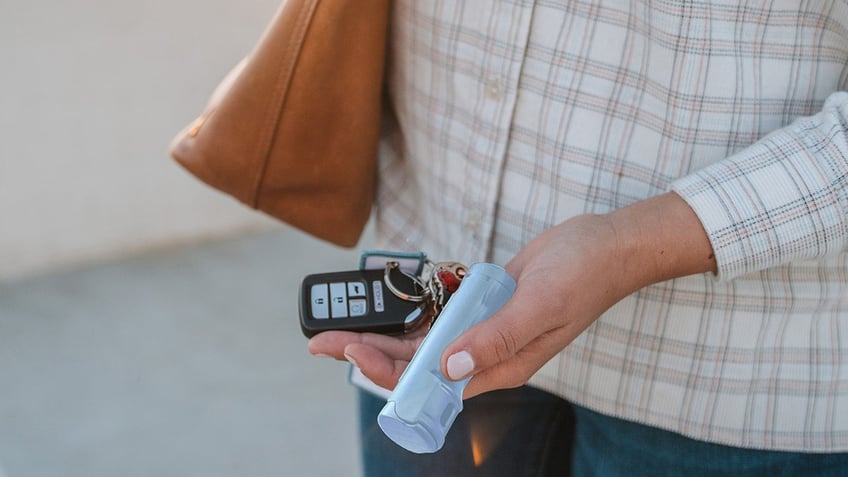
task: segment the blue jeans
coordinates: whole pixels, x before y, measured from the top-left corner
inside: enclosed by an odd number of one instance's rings
[[[568,403],[557,397],[529,387],[492,392],[467,400],[442,449],[435,454],[419,455],[407,452],[387,439],[376,424],[376,417],[385,402],[365,392],[360,393],[361,440],[366,477],[397,476],[471,477],[476,476],[596,476],[600,477],[679,476],[785,476],[848,477],[848,454],[811,454],[743,449],[697,441],[666,431],[602,415]]]
[[[376,417],[386,402],[366,392],[360,392],[360,422],[363,459],[366,476],[443,477],[504,476],[513,477],[551,475],[567,475],[569,467],[573,417],[570,407],[561,399],[552,399],[551,395],[529,387],[488,393],[465,401],[463,410],[458,416],[446,438],[444,448],[433,454],[413,454],[396,445],[386,437],[376,423]]]

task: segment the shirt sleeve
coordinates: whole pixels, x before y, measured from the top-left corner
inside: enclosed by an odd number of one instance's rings
[[[718,265],[718,279],[726,280],[795,260],[816,258],[848,249],[848,92],[837,92],[827,99],[821,112],[813,116],[801,118],[789,125],[770,134],[751,146],[723,160],[675,181],[671,186],[693,209],[701,221],[710,239]]]

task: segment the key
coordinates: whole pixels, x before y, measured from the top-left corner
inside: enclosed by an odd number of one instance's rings
[[[396,295],[406,300],[423,302],[422,311],[429,328],[438,316],[451,295],[457,290],[462,279],[467,274],[467,267],[459,262],[442,262],[434,263],[427,260],[425,269],[424,278],[418,276],[414,280],[418,283],[425,283],[423,295],[412,297],[391,288],[391,280],[387,280],[387,284]],[[386,272],[398,266],[397,262],[388,262]]]
[[[304,278],[300,288],[299,311],[302,332],[308,337],[327,330],[338,330],[392,334],[400,334],[414,329],[421,325],[432,321],[434,309],[422,282],[393,267],[385,270],[346,271],[310,275]]]
[[[461,263],[455,262],[440,262],[433,265],[428,282],[427,287],[429,299],[434,302],[435,314],[434,319],[436,318],[450,297],[458,288],[461,281],[467,273],[467,267]]]

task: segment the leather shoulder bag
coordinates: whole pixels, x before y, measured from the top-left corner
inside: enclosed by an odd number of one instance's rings
[[[356,244],[369,217],[374,195],[388,11],[388,0],[285,0],[250,55],[232,70],[214,92],[201,116],[179,133],[170,146],[171,155],[184,167],[201,180],[251,206],[320,238],[342,246],[352,247]]]

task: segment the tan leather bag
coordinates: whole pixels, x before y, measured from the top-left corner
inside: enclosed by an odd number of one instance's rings
[[[201,116],[177,135],[170,147],[171,155],[189,171],[203,181],[249,205],[320,238],[349,248],[356,244],[369,217],[375,189],[376,161],[389,0],[285,0],[253,52],[234,69],[217,88]]]

